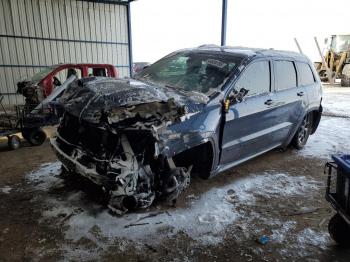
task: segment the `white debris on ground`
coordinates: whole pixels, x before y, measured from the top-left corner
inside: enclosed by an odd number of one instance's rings
[[[350,153],[349,148],[350,150],[350,88],[345,88],[329,87],[324,89],[324,94],[323,105],[325,114],[322,118],[316,133],[310,136],[308,141],[304,149],[297,152],[303,156],[321,158],[330,160],[332,154],[343,153]]]
[[[278,228],[272,230],[271,240],[277,243],[282,243],[285,241],[285,237],[288,236],[291,231],[294,230],[297,223],[294,221],[289,221],[284,223]]]
[[[268,199],[271,205],[276,205],[294,196],[305,197],[311,196],[314,191],[319,189],[320,184],[311,178],[303,176],[295,177],[287,174],[271,172],[251,175],[244,178],[235,180],[231,183],[219,188],[213,188],[199,196],[191,195],[187,200],[187,207],[183,208],[152,209],[151,211],[144,211],[126,214],[120,217],[111,215],[107,209],[94,203],[84,206],[85,192],[76,191],[58,199],[54,196],[48,195],[46,200],[49,210],[43,212],[43,220],[61,217],[62,228],[65,228],[65,238],[74,243],[82,239],[87,239],[93,242],[99,249],[105,249],[112,245],[116,240],[132,241],[135,245],[152,244],[159,244],[160,240],[170,238],[181,232],[185,234],[202,245],[217,245],[225,238],[225,230],[229,227],[240,227],[252,232],[246,236],[251,237],[257,228],[268,228],[273,224],[275,228],[272,232],[271,241],[277,243],[284,241],[295,227],[296,221],[277,221],[253,212],[256,201],[261,198]],[[59,186],[62,181],[59,177],[59,162],[43,165],[39,170],[27,175],[27,179],[38,189],[45,191]],[[305,245],[314,243],[315,239],[308,239],[306,237],[294,238],[296,244],[303,240]],[[76,252],[67,246],[67,252]],[[94,251],[90,250],[89,256]]]
[[[302,231],[302,233],[301,231],[297,237],[298,243],[299,243],[301,247],[305,245],[310,245],[323,249],[325,249],[329,243],[329,238],[328,234],[320,232],[317,232],[309,228],[307,228]]]
[[[0,187],[0,192],[4,194],[9,194],[12,189],[13,188],[9,186],[5,186],[1,188]]]
[[[310,252],[311,247],[317,250],[323,250],[327,249],[331,242],[330,239],[329,234],[325,232],[316,232],[314,229],[306,228],[298,233],[295,237],[296,237],[296,241],[292,242],[288,241],[288,245],[284,246],[285,247],[278,251],[283,255],[290,256],[292,249],[294,254],[300,257],[304,257],[312,255],[315,255],[315,252]]]

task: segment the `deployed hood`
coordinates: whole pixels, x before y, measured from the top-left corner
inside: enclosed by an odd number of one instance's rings
[[[144,119],[156,115],[160,118],[165,118],[168,120],[173,121],[185,114],[199,111],[209,99],[204,95],[194,95],[182,93],[173,89],[154,85],[131,79],[116,80],[116,79],[103,77],[99,78],[87,78],[75,81],[67,88],[60,100],[65,110],[71,114],[84,120],[96,124],[107,119],[110,124],[119,122],[128,118],[138,116]]]

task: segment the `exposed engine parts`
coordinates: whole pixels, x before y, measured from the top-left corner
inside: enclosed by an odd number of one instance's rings
[[[138,208],[146,208],[150,206],[156,198],[163,199],[171,204],[175,204],[176,200],[182,191],[189,185],[191,168],[180,167],[176,167],[171,158],[163,158],[155,153],[154,147],[148,148],[151,143],[143,144],[144,139],[133,136],[134,140],[135,153],[126,134],[117,135],[113,134],[113,139],[117,140],[114,152],[104,147],[110,138],[100,137],[108,140],[101,143],[99,151],[86,147],[82,148],[83,144],[77,145],[73,145],[59,136],[52,141],[52,145],[63,164],[68,171],[82,175],[102,187],[110,196],[109,208],[117,214],[122,214],[130,210],[134,210]],[[135,146],[135,142],[144,145],[143,151],[140,151],[141,147]]]
[[[184,168],[176,168],[172,160],[167,158],[169,170],[164,172],[160,172],[155,175],[152,171],[150,165],[145,165],[139,164],[137,159],[125,135],[122,135],[121,142],[125,157],[113,160],[110,164],[110,173],[116,172],[115,180],[116,184],[116,189],[110,191],[111,197],[109,207],[115,212],[119,214],[125,213],[129,210],[133,210],[137,208],[147,208],[152,204],[156,196],[165,198],[169,203],[174,204],[179,194],[190,184],[190,170],[188,171]]]
[[[128,211],[148,207],[157,199],[164,200],[174,205],[179,195],[189,185],[192,166],[176,166],[171,156],[164,154],[167,149],[166,142],[161,139],[162,135],[169,133],[166,129],[169,124],[181,121],[181,117],[185,115],[186,111],[184,106],[176,102],[173,98],[165,99],[159,94],[138,88],[133,90],[130,86],[124,89],[119,86],[119,91],[124,91],[124,95],[129,92],[133,93],[132,99],[111,97],[107,94],[114,95],[116,91],[113,85],[118,81],[105,79],[94,81],[90,88],[84,83],[74,82],[75,91],[68,89],[61,99],[66,111],[57,130],[57,138],[52,139],[51,143],[60,160],[68,171],[82,175],[103,188],[110,195],[109,208],[117,214],[123,214]],[[141,91],[142,96],[135,96],[135,93]],[[114,88],[113,92],[108,92],[109,88]],[[84,85],[84,91],[78,85]]]

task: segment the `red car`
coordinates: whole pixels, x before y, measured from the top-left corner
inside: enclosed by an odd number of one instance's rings
[[[67,79],[71,76],[75,75],[79,78],[93,76],[103,76],[117,78],[118,74],[115,67],[109,64],[56,64],[48,67],[37,73],[30,78],[23,81],[17,83],[17,92],[23,95],[26,99],[26,104],[36,105],[40,103],[45,98],[50,95],[54,88],[61,85]]]

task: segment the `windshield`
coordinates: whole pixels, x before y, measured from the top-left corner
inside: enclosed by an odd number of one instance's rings
[[[348,51],[350,48],[350,35],[337,35],[339,36],[334,36],[332,39],[330,49],[336,52]]]
[[[182,52],[167,56],[145,69],[139,74],[135,76],[136,79],[143,80],[185,91],[192,92],[200,92],[208,95],[215,91],[225,83],[232,72],[241,62],[242,58],[236,57],[232,55],[219,53],[197,52],[189,51],[191,52]]]
[[[31,77],[30,80],[35,83],[39,82],[51,72],[57,68],[57,66],[52,66],[48,67],[40,71]]]

